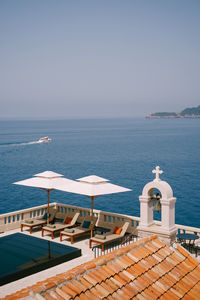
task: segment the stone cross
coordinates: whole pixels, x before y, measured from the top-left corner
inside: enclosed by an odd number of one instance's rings
[[[159,166],[156,166],[155,170],[152,170],[152,173],[156,174],[156,176],[155,180],[160,180],[159,175],[160,173],[161,175],[163,173],[162,169],[161,171]]]

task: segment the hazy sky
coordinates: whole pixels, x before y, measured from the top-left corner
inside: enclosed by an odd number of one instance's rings
[[[143,116],[150,112],[161,111],[180,111],[187,106],[196,106],[200,104],[200,0],[145,0],[120,0],[70,0],[0,0],[0,118],[31,118],[128,117]]]

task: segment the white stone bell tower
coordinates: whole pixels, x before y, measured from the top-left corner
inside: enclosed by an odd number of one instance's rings
[[[173,193],[172,189],[168,183],[160,179],[159,175],[163,173],[163,172],[158,165],[155,170],[152,171],[156,176],[154,180],[145,185],[142,194],[139,198],[140,204],[140,222],[137,228],[139,237],[143,238],[154,234],[158,235],[160,239],[168,245],[172,244],[176,238],[176,234],[177,230],[175,224],[175,206],[176,198],[173,197]],[[153,199],[154,189],[158,189],[161,194],[160,202],[161,206],[161,222],[153,219]]]

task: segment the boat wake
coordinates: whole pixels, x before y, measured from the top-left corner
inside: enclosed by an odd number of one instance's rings
[[[39,141],[32,141],[30,142],[23,142],[7,143],[0,143],[0,147],[12,147],[25,146],[37,144],[41,144],[41,142]]]

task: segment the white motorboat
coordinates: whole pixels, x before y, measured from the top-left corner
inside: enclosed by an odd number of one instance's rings
[[[39,143],[45,143],[50,142],[53,140],[47,136],[45,137],[43,137],[38,140]]]

